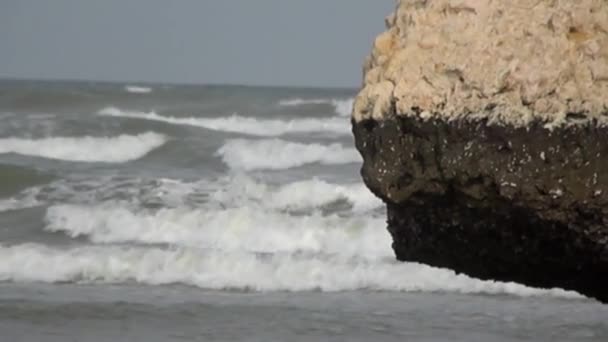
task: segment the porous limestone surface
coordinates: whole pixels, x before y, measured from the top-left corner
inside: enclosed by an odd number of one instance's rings
[[[548,127],[574,121],[580,122],[595,119],[604,123],[608,122],[608,0],[400,0],[394,13],[386,19],[388,30],[377,37],[371,54],[366,61],[364,69],[364,85],[355,102],[353,117],[357,122],[369,118],[380,120],[395,112],[401,115],[419,115],[423,118],[462,119],[488,118],[489,122],[524,126],[535,120],[546,122]],[[390,107],[394,101],[396,108]]]

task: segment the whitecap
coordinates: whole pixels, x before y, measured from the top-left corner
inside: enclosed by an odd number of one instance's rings
[[[240,116],[236,114],[230,116],[210,118],[198,117],[183,117],[165,116],[152,112],[125,111],[114,107],[109,107],[99,111],[99,115],[125,118],[129,118],[162,122],[175,125],[181,125],[205,128],[218,131],[247,134],[249,135],[271,137],[297,133],[328,132],[342,135],[346,135],[350,134],[350,124],[347,120],[339,118],[307,118],[286,120],[274,119],[262,119]]]
[[[330,254],[371,259],[392,257],[390,236],[384,228],[384,219],[371,215],[344,217],[337,215],[324,215],[317,213],[298,215],[272,210],[256,205],[244,205],[228,208],[205,207],[198,209],[184,207],[155,210],[146,210],[130,208],[121,203],[107,203],[102,205],[56,205],[49,208],[45,217],[46,225],[45,230],[53,232],[62,232],[72,237],[84,236],[96,243],[121,243],[130,242],[144,244],[166,244],[231,251],[244,251],[258,253],[301,253]]]
[[[344,201],[350,205],[353,212],[365,212],[382,207],[383,203],[369,191],[363,183],[343,184],[335,184],[316,178],[305,180],[297,181],[281,185],[273,185],[265,183],[244,175],[236,175],[219,180],[214,183],[218,190],[211,192],[210,197],[213,201],[221,203],[225,206],[232,205],[236,206],[249,205],[253,203],[259,204],[266,208],[285,210],[301,210],[322,208],[333,203]]]
[[[139,94],[147,94],[152,92],[154,90],[153,89],[149,87],[135,86],[125,86],[125,90],[130,93]]]
[[[153,150],[165,144],[167,138],[163,135],[152,132],[148,132],[137,135],[123,135],[111,137],[94,137],[90,136],[76,137],[52,137],[36,139],[12,138],[6,138],[0,139],[0,154],[13,153],[23,155],[68,161],[85,162],[122,163],[141,158]]]
[[[532,296],[550,296],[579,299],[583,297],[575,293],[557,289],[549,290],[536,289],[517,284],[477,280],[454,272],[413,263],[400,263],[389,259],[373,261],[335,256],[311,256],[303,254],[255,254],[238,251],[230,252],[192,248],[168,248],[125,246],[50,247],[37,244],[25,244],[10,246],[0,246],[0,281],[57,283],[62,282],[95,283],[111,283],[115,284],[134,282],[150,285],[183,284],[206,289],[261,291],[324,291],[328,292],[360,290],[414,292],[445,292],[475,294],[507,294],[525,297]]]
[[[283,99],[278,102],[279,106],[288,107],[294,107],[306,105],[310,105],[329,104],[331,103],[331,99],[320,98],[314,99],[291,98],[287,99]]]
[[[0,199],[0,213],[15,210],[20,210],[35,207],[41,204],[41,202],[37,200],[34,196],[27,196],[22,198],[16,198]]]
[[[336,184],[315,178],[283,184],[271,183],[242,174],[237,173],[218,178],[192,181],[164,178],[159,179],[131,178],[109,176],[90,179],[60,179],[47,184],[29,188],[10,198],[0,200],[0,211],[21,209],[41,205],[48,205],[56,203],[74,204],[97,204],[101,198],[107,201],[119,199],[127,205],[135,207],[154,207],[175,208],[179,207],[200,208],[228,208],[255,205],[268,210],[273,210],[307,212],[317,210],[328,210],[349,211],[356,213],[367,213],[383,206],[382,201],[376,197],[361,183]]]
[[[254,140],[236,139],[227,141],[218,151],[217,153],[230,168],[236,170],[244,170],[248,171],[265,169],[270,170],[279,170],[302,166],[308,164],[319,163],[327,165],[331,165],[353,163],[360,163],[362,160],[358,152],[353,148],[348,148],[338,143],[327,145],[314,143],[310,144],[297,143],[278,139],[266,140]]]
[[[353,108],[354,102],[354,98],[344,98],[340,99],[336,98],[315,98],[311,99],[293,98],[285,99],[279,101],[279,106],[286,107],[294,107],[310,105],[318,105],[325,104],[332,105],[336,113],[341,116],[350,116]]]

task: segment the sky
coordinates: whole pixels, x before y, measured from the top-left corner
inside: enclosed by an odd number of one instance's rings
[[[395,8],[393,0],[104,0],[0,0],[0,77],[38,79],[77,79],[111,81],[137,81],[178,83],[355,87],[361,84],[361,69],[365,56],[370,52],[374,37],[384,30],[384,18]]]

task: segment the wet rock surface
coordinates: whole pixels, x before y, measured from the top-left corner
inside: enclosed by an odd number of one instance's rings
[[[532,286],[547,288],[558,287],[575,291],[608,303],[608,157],[608,128],[599,126],[592,122],[568,125],[549,130],[540,122],[533,122],[527,127],[489,124],[487,120],[468,121],[432,119],[424,120],[418,115],[405,115],[392,112],[381,119],[353,120],[353,130],[357,147],[365,160],[361,172],[366,185],[388,205],[388,228],[394,240],[393,247],[398,260],[420,262],[439,267],[446,267],[478,278],[517,282]],[[578,116],[572,115],[569,120],[576,121]]]

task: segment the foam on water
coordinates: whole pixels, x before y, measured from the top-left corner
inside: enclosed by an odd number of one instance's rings
[[[15,210],[19,210],[23,209],[30,208],[40,205],[39,201],[32,197],[25,197],[17,199],[17,198],[0,199],[0,213]]]
[[[444,292],[498,294],[508,294],[520,296],[555,296],[569,298],[581,298],[577,294],[560,290],[542,290],[529,288],[518,284],[482,281],[449,271],[412,263],[400,263],[389,260],[368,260],[335,256],[312,256],[304,254],[259,254],[234,251],[230,252],[192,248],[169,248],[126,246],[90,246],[70,248],[56,248],[35,244],[26,244],[13,246],[0,246],[0,281],[47,282],[114,283],[136,282],[149,285],[184,284],[207,289],[227,289],[269,291],[338,291],[363,290],[417,292]]]
[[[306,105],[312,105],[327,104],[331,103],[332,99],[325,99],[323,98],[313,99],[291,98],[290,99],[286,99],[282,100],[279,101],[279,106],[288,107],[294,107]]]
[[[123,135],[112,137],[93,137],[89,136],[79,137],[53,137],[37,139],[11,138],[0,139],[0,154],[13,153],[22,155],[69,161],[84,162],[123,163],[141,158],[153,150],[163,145],[168,140],[165,136],[152,132],[149,132],[137,135]]]
[[[319,163],[327,165],[331,165],[353,163],[360,163],[362,160],[358,152],[353,148],[347,148],[338,143],[328,145],[316,144],[305,144],[292,142],[278,139],[266,140],[256,140],[237,139],[230,140],[219,149],[217,153],[230,168],[236,170],[259,170],[263,169],[272,170],[288,169],[314,163]]]
[[[48,184],[31,187],[12,197],[0,201],[0,211],[21,209],[39,205],[52,205],[58,203],[96,205],[103,201],[121,201],[132,207],[199,208],[225,208],[256,205],[268,209],[288,211],[305,211],[320,210],[335,204],[344,209],[343,206],[357,213],[366,213],[384,205],[362,184],[334,184],[316,178],[284,184],[273,184],[241,174],[234,174],[216,179],[204,179],[196,181],[186,181],[174,179],[153,179],[114,177],[102,177],[94,179],[72,180],[59,179]]]
[[[333,106],[336,113],[341,116],[350,116],[353,108],[354,102],[354,98],[340,99],[328,99],[324,98],[310,99],[294,98],[290,98],[279,101],[279,105],[285,107],[294,107],[310,105],[315,105],[328,104]]]
[[[85,236],[95,243],[116,243],[131,242],[149,244],[165,243],[175,245],[231,251],[244,251],[260,253],[321,253],[373,259],[391,257],[390,240],[389,234],[384,229],[384,218],[369,216],[360,216],[342,217],[334,214],[325,216],[319,213],[297,215],[271,210],[258,206],[243,206],[235,208],[199,209],[180,208],[163,209],[156,211],[129,209],[118,203],[110,204],[94,206],[59,205],[49,208],[46,217],[46,231],[63,232],[72,237]]]
[[[109,107],[99,111],[98,115],[156,121],[176,125],[183,125],[204,128],[219,131],[269,137],[297,133],[328,132],[342,135],[346,135],[350,134],[350,123],[346,120],[342,118],[328,118],[324,119],[308,118],[287,120],[271,119],[259,119],[251,117],[246,117],[235,114],[230,116],[213,118],[195,117],[183,117],[165,116],[152,112],[125,111],[114,107]]]
[[[366,212],[383,206],[382,202],[377,198],[362,184],[334,184],[315,178],[308,180],[298,181],[279,186],[273,186],[253,179],[242,174],[221,179],[218,183],[222,186],[212,193],[210,199],[225,206],[231,204],[235,206],[249,205],[253,203],[260,204],[267,208],[286,210],[304,210],[312,208],[321,208],[336,202],[345,201],[351,206],[353,212]]]
[[[0,281],[28,282],[137,283],[150,285],[183,284],[208,289],[231,289],[252,291],[348,291],[355,290],[477,293],[580,298],[577,294],[560,290],[538,290],[515,284],[480,281],[446,270],[437,269],[417,264],[396,262],[390,246],[391,240],[385,228],[384,215],[366,211],[382,204],[355,184],[338,185],[314,179],[273,186],[242,174],[213,180],[204,180],[190,183],[177,180],[157,180],[151,183],[122,180],[98,188],[92,183],[83,188],[79,182],[73,189],[61,187],[57,198],[73,204],[56,203],[50,206],[45,217],[45,230],[88,239],[93,244],[74,247],[56,247],[33,244],[6,246],[0,245]],[[336,200],[352,203],[351,212],[339,214],[324,213],[320,208]],[[140,202],[149,193],[176,206],[147,209]],[[202,203],[189,205],[187,200],[193,193],[206,194],[206,200]],[[132,198],[123,193],[125,187],[138,189]],[[86,194],[88,186],[95,194]],[[72,200],[65,196],[73,191]]]
[[[152,88],[148,87],[136,86],[125,86],[125,90],[129,93],[140,94],[148,94],[152,92]]]

